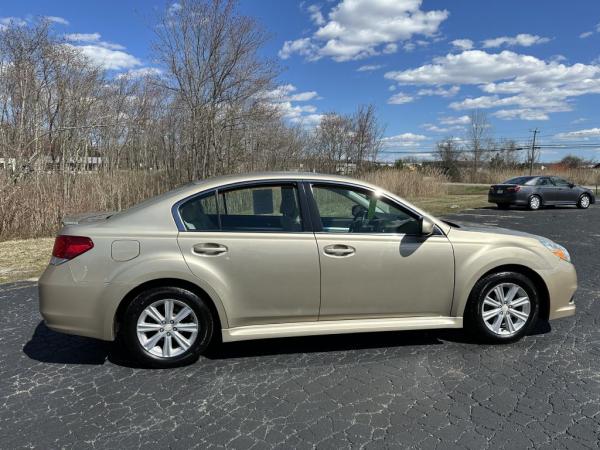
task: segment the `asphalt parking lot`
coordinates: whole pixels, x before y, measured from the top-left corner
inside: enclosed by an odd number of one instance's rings
[[[538,211],[479,209],[448,217],[453,220],[504,226],[547,236],[568,247],[579,273],[580,287],[576,297],[577,316],[538,327],[534,333],[517,343],[505,346],[481,346],[467,340],[460,331],[407,332],[262,341],[222,345],[193,366],[168,371],[136,369],[112,344],[51,332],[40,321],[35,283],[22,283],[0,286],[0,448],[33,447],[121,448],[136,447],[206,448],[210,445],[238,448],[339,448],[343,447],[494,448],[598,448],[600,425],[600,207],[592,206],[587,212],[571,208]]]

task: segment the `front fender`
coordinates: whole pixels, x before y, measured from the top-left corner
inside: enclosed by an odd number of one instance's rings
[[[501,266],[515,265],[525,267],[536,272],[542,277],[542,273],[551,269],[551,265],[544,254],[535,247],[517,246],[513,243],[508,243],[501,245],[494,243],[483,245],[481,243],[453,242],[455,253],[455,289],[452,307],[452,316],[462,317],[470,294],[477,282],[487,273]]]

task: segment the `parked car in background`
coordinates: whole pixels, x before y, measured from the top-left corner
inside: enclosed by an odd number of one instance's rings
[[[501,209],[508,209],[511,205],[527,207],[531,210],[537,210],[545,206],[553,206],[574,205],[585,210],[596,201],[592,190],[574,184],[556,176],[522,176],[510,179],[502,183],[491,186],[488,195],[488,202],[494,203]]]
[[[343,177],[293,173],[268,173],[215,178],[190,184],[116,214],[68,220],[56,239],[51,262],[39,281],[40,310],[49,329],[111,341],[119,337],[132,354],[145,366],[168,367],[195,361],[213,339],[232,341],[281,337],[398,330],[468,327],[482,342],[509,342],[521,338],[537,320],[557,319],[575,314],[573,295],[577,286],[576,274],[567,249],[545,238],[501,229],[463,227],[437,219],[400,198],[373,185]]]

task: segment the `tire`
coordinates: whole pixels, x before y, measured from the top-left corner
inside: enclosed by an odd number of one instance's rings
[[[528,204],[528,209],[535,211],[535,210],[539,210],[542,206],[542,198],[537,195],[533,195],[529,197]]]
[[[503,210],[508,210],[510,208],[510,204],[504,203],[498,203],[497,206],[498,209]]]
[[[591,198],[588,194],[584,194],[579,197],[579,199],[577,203],[577,207],[581,209],[585,209],[589,208],[591,202]]]
[[[535,285],[528,277],[516,272],[499,272],[485,276],[476,283],[470,295],[465,314],[465,328],[479,340],[488,343],[507,343],[519,340],[528,332],[537,319],[539,308],[539,297]],[[510,297],[512,288],[516,289],[511,303],[504,303]],[[499,302],[496,288],[500,288],[504,296]],[[495,315],[492,313],[498,309],[497,303],[501,305],[499,312]],[[512,302],[516,306],[510,308]],[[523,300],[526,296],[528,303]]]
[[[213,336],[215,326],[213,316],[209,308],[203,300],[195,294],[185,289],[173,287],[156,287],[143,292],[136,297],[127,308],[122,324],[121,336],[131,355],[143,366],[157,368],[167,368],[181,366],[193,363],[198,360],[199,356],[209,345]],[[145,327],[138,329],[138,324]],[[169,306],[171,314],[166,310]],[[182,318],[177,320],[178,315]],[[142,344],[143,340],[147,347]]]

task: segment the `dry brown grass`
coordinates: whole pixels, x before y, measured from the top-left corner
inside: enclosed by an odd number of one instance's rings
[[[33,277],[39,277],[49,262],[54,239],[50,238],[41,238],[39,239],[15,240],[0,242],[0,283],[8,282],[27,279]]]
[[[54,235],[63,217],[67,215],[95,211],[114,211],[126,208],[145,199],[161,193],[173,187],[163,173],[141,172],[121,172],[111,175],[100,172],[65,175],[57,173],[38,173],[17,181],[10,180],[5,174],[0,174],[0,241]]]
[[[421,170],[395,169],[386,169],[369,172],[360,177],[366,181],[381,187],[402,197],[410,200],[420,198],[439,197],[447,194],[447,177],[443,175],[442,171],[436,168],[425,168]]]

